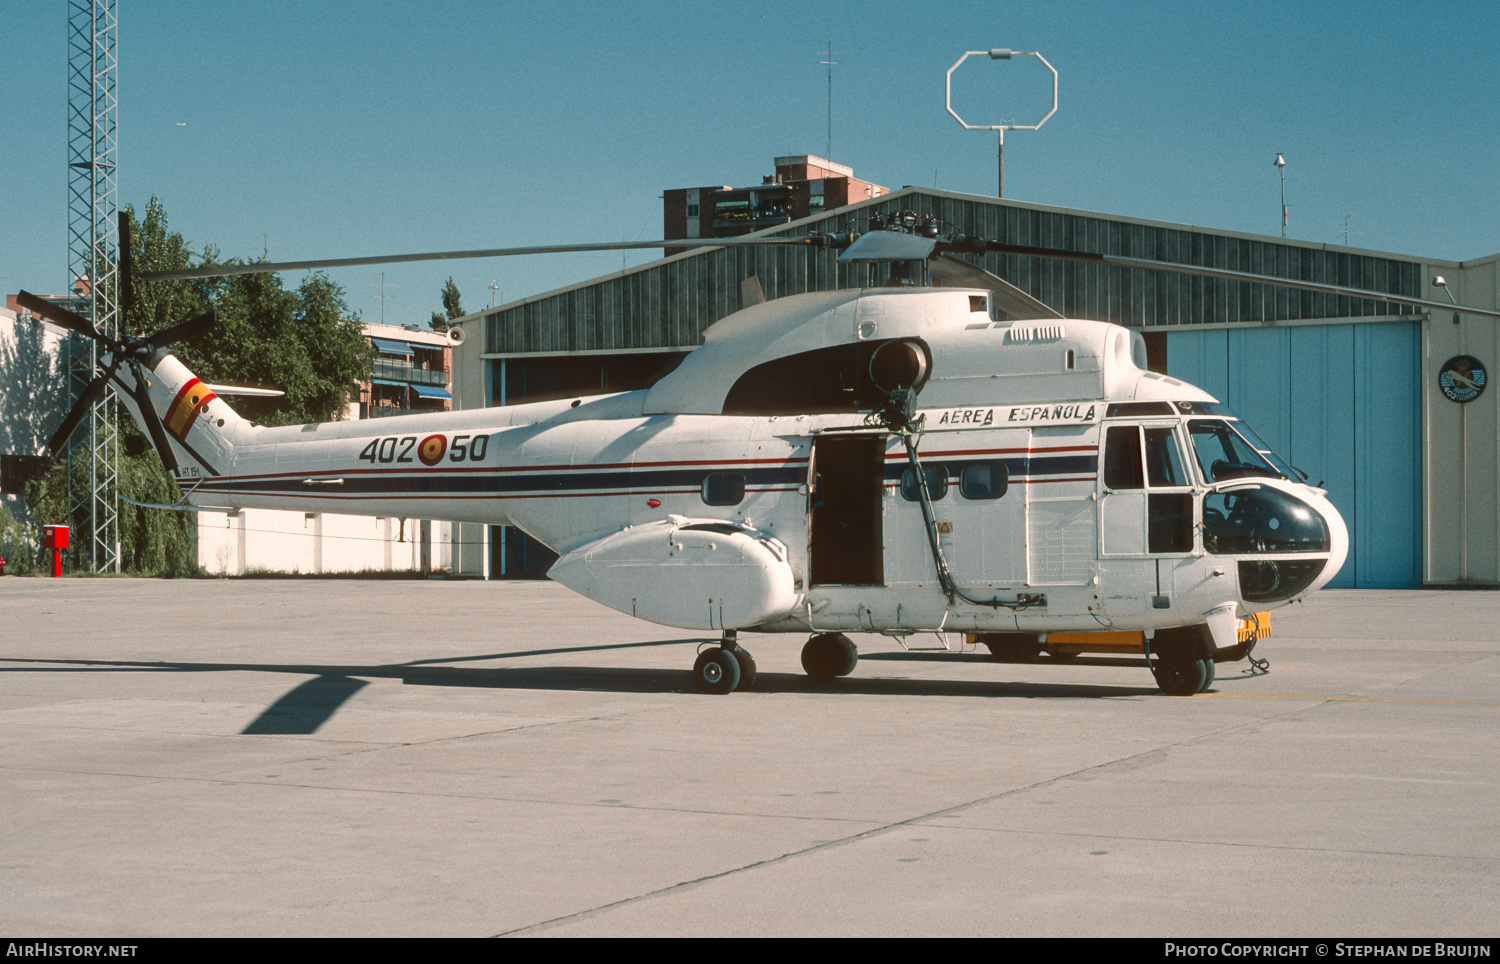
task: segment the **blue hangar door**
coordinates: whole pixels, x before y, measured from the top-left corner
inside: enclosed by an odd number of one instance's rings
[[[1350,529],[1351,553],[1330,588],[1410,588],[1422,585],[1420,323],[1396,322],[1170,332],[1167,336],[1167,374],[1199,386],[1228,405],[1287,460],[1325,488]]]

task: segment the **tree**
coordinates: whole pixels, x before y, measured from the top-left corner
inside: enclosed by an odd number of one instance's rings
[[[464,314],[461,304],[461,295],[451,275],[447,280],[441,292],[441,299],[444,309],[444,313],[432,312],[430,325],[434,330],[446,331],[451,321],[460,317]]]
[[[63,396],[67,377],[59,357],[48,349],[46,335],[40,325],[17,320],[14,325],[0,330],[0,385],[7,386],[0,394],[0,453],[29,455],[40,452],[45,441],[57,426],[49,421],[59,417],[66,400]]]
[[[136,309],[129,318],[135,329],[153,331],[213,307],[218,315],[218,325],[172,348],[186,366],[206,382],[274,386],[287,393],[281,398],[235,398],[229,402],[243,416],[270,426],[335,420],[346,410],[351,389],[369,378],[375,351],[364,338],[359,317],[350,317],[343,289],[320,272],[307,276],[295,291],[286,291],[278,274],[253,274],[195,281],[136,282]],[[180,235],[167,233],[166,215],[154,197],[142,225],[131,233],[136,272],[187,267],[191,257]],[[210,245],[200,263],[217,264],[216,252]]]
[[[125,322],[130,331],[156,331],[212,308],[219,315],[216,326],[171,348],[204,382],[275,387],[285,391],[285,397],[226,399],[244,417],[270,426],[334,420],[346,411],[351,390],[370,377],[374,351],[364,338],[359,317],[349,317],[343,289],[319,272],[307,276],[294,292],[285,289],[278,275],[262,274],[181,281],[144,281],[138,273],[194,266],[195,258],[180,234],[170,233],[163,205],[153,196],[140,223],[129,207],[134,300]],[[121,569],[164,575],[184,575],[198,571],[190,534],[193,515],[120,504]],[[122,447],[119,492],[135,501],[168,504],[180,501],[181,494],[141,430],[122,412],[120,428]],[[62,462],[28,494],[36,519],[62,519],[65,514],[67,475],[87,471],[79,458],[72,465]],[[208,244],[196,264],[218,264],[216,248]]]

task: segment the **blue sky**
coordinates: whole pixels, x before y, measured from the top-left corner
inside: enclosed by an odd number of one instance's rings
[[[1291,237],[1333,243],[1362,247],[1459,260],[1500,253],[1500,3],[1019,3],[690,3],[278,2],[239,3],[120,0],[120,201],[142,208],[154,193],[195,248],[212,241],[225,256],[269,254],[275,260],[661,236],[661,189],[714,183],[757,184],[777,154],[826,153],[825,47],[834,43],[832,158],[887,187],[917,184],[982,194],[994,192],[994,135],[962,130],[943,110],[943,73],[967,48],[1039,49],[1060,72],[1060,111],[1040,130],[1007,136],[1006,195],[1017,199],[1271,235],[1280,233],[1276,151],[1286,154]],[[0,69],[0,115],[10,136],[0,166],[0,289],[58,291],[66,287],[66,3],[61,0],[0,0],[7,54]],[[470,310],[488,306],[492,280],[510,300],[651,260],[649,251],[388,267],[386,322],[426,322],[450,273]],[[956,76],[955,99],[969,120],[1033,122],[1048,106],[1048,77],[1034,60],[969,60]],[[365,320],[380,320],[380,268],[333,272]]]

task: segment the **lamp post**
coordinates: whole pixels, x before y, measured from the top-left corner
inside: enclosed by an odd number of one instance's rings
[[[987,51],[968,51],[948,69],[946,76],[946,109],[965,130],[995,130],[998,136],[997,159],[997,196],[1003,197],[1003,158],[1004,134],[1006,130],[1037,130],[1057,111],[1058,73],[1038,51],[1015,51],[998,47]],[[991,125],[968,124],[953,108],[951,90],[952,75],[965,60],[972,56],[986,56],[993,60],[1009,60],[1016,57],[1034,57],[1052,73],[1052,104],[1050,110],[1037,123],[1030,125],[1006,123]]]
[[[1452,303],[1456,308],[1458,304],[1443,276],[1436,276],[1431,279],[1431,284],[1442,289]],[[1460,325],[1460,314],[1455,311],[1453,315],[1452,321],[1454,325]]]
[[[1286,163],[1282,154],[1277,152],[1276,158],[1273,164],[1280,171],[1281,191],[1281,234],[1283,238],[1287,237],[1287,208],[1285,200],[1285,167]]]

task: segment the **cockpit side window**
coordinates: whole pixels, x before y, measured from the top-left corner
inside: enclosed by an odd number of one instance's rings
[[[1105,488],[1112,490],[1144,489],[1144,475],[1142,465],[1139,426],[1111,426],[1107,431],[1105,452],[1104,481]]]
[[[1212,483],[1253,476],[1280,478],[1285,477],[1225,421],[1217,419],[1197,419],[1189,421],[1189,431],[1196,457],[1206,479]]]

